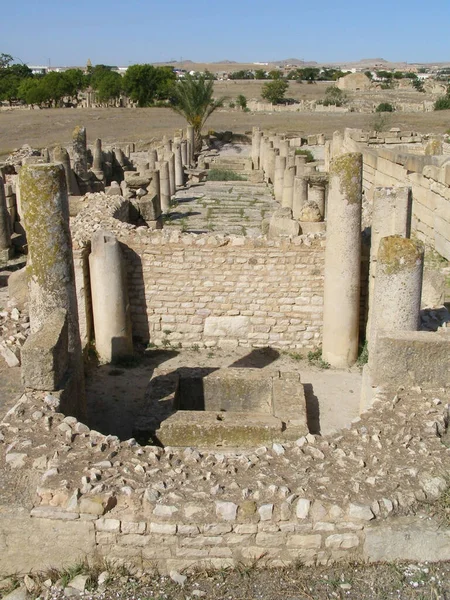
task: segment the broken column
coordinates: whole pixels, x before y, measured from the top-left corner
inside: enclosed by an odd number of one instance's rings
[[[274,184],[275,174],[275,166],[276,158],[278,151],[273,148],[273,143],[269,141],[269,145],[266,152],[266,162],[267,180]]]
[[[56,163],[61,163],[64,167],[67,189],[69,194],[77,196],[80,195],[80,192],[76,178],[71,167],[71,164],[69,154],[65,147],[55,147],[53,151],[53,161]]]
[[[128,295],[126,270],[119,242],[112,233],[105,231],[96,231],[92,238],[92,251],[89,258],[92,303],[96,350],[102,363],[113,362],[124,356],[133,355],[131,319]]]
[[[156,166],[156,164],[158,161],[158,157],[157,150],[155,149],[150,149],[147,154],[148,156],[148,165],[149,170],[155,170]]]
[[[175,170],[175,157],[173,152],[169,152],[165,154],[165,159],[167,162],[169,170],[169,177],[170,197],[172,197],[176,193]]]
[[[292,208],[293,206],[294,179],[295,177],[295,167],[292,166],[285,169],[283,181],[282,206]]]
[[[96,139],[94,144],[93,157],[93,161],[92,170],[97,178],[102,182],[105,178],[102,167],[103,165],[103,161],[102,144],[101,139]]]
[[[275,159],[275,167],[274,186],[274,190],[275,200],[281,204],[283,192],[283,186],[284,174],[286,167],[286,157],[284,157],[277,155]]]
[[[7,207],[6,198],[3,180],[0,178],[0,261],[8,261],[12,256],[13,251],[11,243],[11,237],[10,216]]]
[[[170,209],[170,201],[171,197],[170,192],[169,166],[166,160],[159,162],[160,186],[160,197],[161,209],[163,214],[167,214]]]
[[[188,161],[187,146],[187,142],[186,140],[182,140],[181,142],[181,146],[182,162],[183,166],[185,167],[189,166]]]
[[[316,203],[319,209],[323,221],[326,211],[326,174],[313,174],[309,176],[309,181],[308,200],[312,201]]]
[[[422,282],[424,249],[421,242],[395,235],[384,237],[380,240],[377,258],[377,268],[374,289],[369,340],[369,356],[373,355],[376,344],[376,335],[380,330],[397,331],[417,331],[419,323]]]
[[[175,171],[175,183],[176,187],[184,187],[184,174],[182,158],[181,146],[182,145],[178,144],[174,146]]]
[[[89,189],[89,176],[88,172],[87,149],[86,128],[77,126],[74,130],[72,139],[73,145],[73,170],[77,178],[79,187],[82,194],[86,193]]]
[[[252,137],[252,159],[253,169],[257,171],[260,167],[259,161],[262,133],[259,128],[253,126]]]
[[[188,144],[188,161],[190,166],[194,166],[195,150],[195,133],[194,128],[192,125],[188,125],[187,128],[186,132],[186,136]]]
[[[293,211],[293,215],[295,219],[299,219],[302,209],[304,205],[308,200],[308,179],[303,176],[297,176],[294,178],[293,199],[292,209]]]
[[[349,367],[356,361],[358,350],[360,287],[361,225],[362,190],[362,153],[350,153],[338,157],[331,162],[328,201],[328,218],[325,257],[323,345],[322,353],[324,360],[336,367]]]
[[[30,164],[22,167],[19,174],[22,212],[27,234],[28,248],[27,272],[29,284],[30,300],[29,305],[31,334],[37,333],[47,324],[55,310],[62,309],[67,313],[69,365],[69,376],[66,380],[65,391],[61,397],[61,408],[64,412],[81,418],[85,415],[84,372],[79,328],[72,245],[69,227],[69,209],[64,167],[60,164]]]

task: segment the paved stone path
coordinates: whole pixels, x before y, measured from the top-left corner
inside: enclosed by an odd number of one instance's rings
[[[273,198],[270,188],[265,184],[254,184],[243,181],[234,182],[208,182],[178,191],[174,197],[172,206],[168,217],[165,223],[166,227],[181,229],[185,231],[198,233],[217,232],[229,234],[245,235],[255,237],[261,234],[261,224],[263,220],[269,218],[279,205]]]

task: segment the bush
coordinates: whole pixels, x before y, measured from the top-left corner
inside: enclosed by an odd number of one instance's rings
[[[347,103],[348,99],[346,92],[335,86],[329,86],[326,90],[326,94],[324,99],[321,103],[325,106],[333,105],[339,107],[343,106]]]
[[[235,106],[235,102],[231,101],[230,103],[229,101],[229,108],[234,109],[236,105]]]
[[[315,159],[312,153],[308,150],[296,149],[295,151],[295,155],[302,155],[306,156],[306,163],[313,162]]]
[[[247,100],[245,96],[241,94],[242,95],[238,95],[236,99],[236,102],[239,107],[244,110],[246,107],[247,109]]]
[[[446,95],[448,96],[443,96],[437,99],[434,105],[434,109],[435,111],[442,110],[449,110],[450,108],[450,95]]]
[[[381,112],[394,112],[395,109],[394,108],[392,104],[385,102],[379,104],[376,109],[376,112],[380,113]]]
[[[287,82],[281,79],[277,79],[266,83],[263,86],[261,94],[262,98],[274,104],[278,104],[283,102],[284,98],[289,86]]]
[[[218,169],[210,169],[207,176],[208,181],[246,181],[246,178],[239,174],[235,172],[230,170]]]

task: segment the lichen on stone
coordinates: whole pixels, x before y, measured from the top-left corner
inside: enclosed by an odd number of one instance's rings
[[[397,235],[382,238],[380,242],[377,262],[386,274],[393,274],[406,269],[411,269],[420,264],[424,253],[424,248],[422,243],[418,241],[410,239]]]
[[[330,175],[339,177],[340,185],[340,192],[346,199],[349,204],[354,204],[361,203],[362,179],[362,155],[359,153],[349,153],[338,157],[332,161],[330,169]]]

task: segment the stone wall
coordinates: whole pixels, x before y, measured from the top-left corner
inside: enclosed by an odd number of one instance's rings
[[[253,450],[226,452],[220,449],[139,446],[133,439],[121,442],[114,436],[100,434],[75,419],[60,413],[57,397],[43,393],[27,393],[0,423],[0,466],[15,482],[14,488],[24,504],[13,518],[7,509],[0,509],[0,574],[73,564],[78,557],[99,557],[131,563],[140,568],[155,565],[163,572],[199,564],[220,568],[245,562],[276,566],[295,563],[326,564],[341,560],[450,560],[449,530],[426,517],[427,504],[437,499],[446,488],[449,451],[442,442],[448,416],[441,389],[429,393],[400,391],[394,396],[380,391],[372,409],[352,424],[350,428],[329,436],[317,437],[308,434],[293,442],[263,446]],[[1,505],[11,496],[9,486],[0,489]]]
[[[255,240],[210,235],[168,234],[164,232],[154,232],[140,242],[130,239],[122,240],[129,271],[129,289],[134,335],[157,344],[169,342],[182,345],[235,346],[313,348],[321,344],[323,289],[323,249],[321,240],[314,240],[309,247],[301,236],[293,241],[269,241],[263,238]]]
[[[383,148],[372,149],[366,146],[367,140],[360,141],[360,132],[346,130],[343,146],[346,151],[359,151],[363,153],[364,168],[363,173],[363,185],[370,201],[372,193],[373,186],[410,186],[412,190],[412,231],[416,233],[418,238],[434,247],[437,252],[450,261],[450,161],[448,155],[415,154],[411,153],[411,146],[418,146],[412,139],[410,146],[400,146],[394,150]],[[422,145],[422,152],[427,151]],[[403,142],[405,138],[398,138]]]

